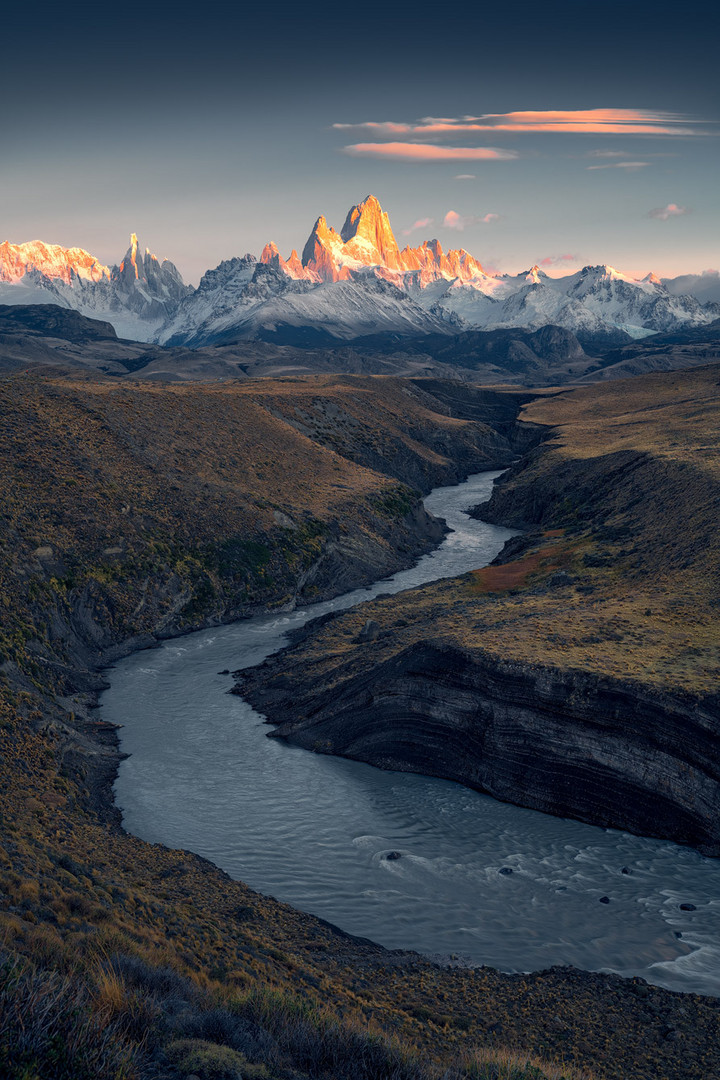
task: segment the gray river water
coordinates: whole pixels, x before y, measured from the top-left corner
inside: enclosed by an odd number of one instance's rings
[[[411,568],[373,586],[293,613],[265,616],[189,635],[122,659],[110,673],[111,687],[102,695],[103,718],[121,725],[121,749],[130,755],[121,765],[114,792],[127,830],[143,839],[197,852],[250,886],[386,946],[442,955],[454,954],[508,971],[528,971],[560,963],[636,976],[673,989],[720,995],[720,860],[710,860],[685,847],[577,823],[504,804],[448,781],[378,770],[359,763],[315,754],[267,738],[262,717],[240,698],[226,694],[233,681],[217,672],[253,666],[284,645],[286,631],[322,614],[489,563],[511,532],[470,519],[462,510],[488,498],[495,473],[483,473],[458,486],[434,490],[424,504],[452,528],[442,545]],[[402,853],[396,861],[385,858],[390,850]],[[680,903],[695,904],[695,911],[681,911]]]

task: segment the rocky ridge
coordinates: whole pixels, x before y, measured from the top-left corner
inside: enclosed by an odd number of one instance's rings
[[[303,346],[360,340],[387,332],[409,341],[428,335],[519,328],[532,331],[553,324],[577,335],[582,345],[620,345],[647,335],[707,325],[720,314],[717,304],[705,304],[651,274],[637,281],[608,266],[587,266],[577,273],[552,279],[537,266],[517,275],[490,274],[466,249],[444,251],[437,238],[400,250],[388,217],[374,195],[351,208],[339,234],[322,215],[315,222],[300,257],[294,249],[285,260],[274,243],[265,245],[258,263],[252,255],[225,261],[204,275],[197,290],[186,286],[174,265],[141,250],[135,235],[120,266],[108,268],[85,251],[40,243],[0,245],[0,303],[58,303],[111,321],[120,335],[146,341],[196,347],[250,340],[269,340]],[[698,275],[686,279],[705,299],[714,294],[712,277]]]
[[[141,340],[151,340],[161,325],[192,290],[185,285],[177,268],[168,260],[161,261],[146,248],[143,253],[136,235],[132,233],[128,250],[118,266],[108,267],[81,248],[67,248],[38,241],[17,245],[6,242],[0,244],[0,304],[54,304],[76,310],[85,316],[107,319],[121,336]]]

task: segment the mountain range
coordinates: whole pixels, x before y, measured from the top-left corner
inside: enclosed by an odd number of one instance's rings
[[[109,268],[85,250],[42,243],[0,244],[0,304],[55,304],[110,323],[122,338],[190,348],[246,342],[261,342],[314,348],[380,341],[398,346],[424,339],[517,328],[532,332],[551,325],[573,333],[584,348],[616,347],[655,335],[681,332],[711,324],[720,317],[720,279],[714,272],[665,280],[650,274],[638,281],[607,265],[587,266],[575,273],[553,279],[537,266],[517,275],[492,274],[464,249],[443,250],[437,239],[400,250],[386,213],[372,194],[350,210],[339,233],[321,216],[315,222],[301,256],[294,250],[284,259],[274,244],[268,242],[258,260],[251,255],[226,260],[204,274],[197,289],[185,284],[175,265],[141,249],[135,234],[121,263]]]

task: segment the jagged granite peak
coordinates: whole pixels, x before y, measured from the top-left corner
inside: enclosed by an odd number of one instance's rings
[[[281,258],[276,244],[271,241],[266,244],[261,253],[260,260],[261,263],[270,263],[275,260],[279,260]]]
[[[317,275],[317,280],[334,281],[349,279],[352,270],[344,264],[343,253],[343,240],[334,228],[329,226],[325,217],[321,215],[317,219],[303,250],[302,257],[302,266]]]
[[[146,247],[143,253],[136,234],[132,232],[128,249],[119,266],[112,269],[113,296],[123,307],[147,320],[165,320],[192,289],[186,285],[174,264],[168,260],[161,261]]]
[[[407,271],[419,273],[415,280],[423,286],[442,278],[449,280],[457,279],[463,282],[478,281],[492,281],[492,276],[487,274],[481,264],[464,249],[451,249],[445,254],[439,240],[431,239],[414,248],[409,246],[403,249],[400,255],[402,266]]]
[[[298,280],[302,279],[319,282],[319,277],[308,267],[304,267],[295,248],[291,253],[288,260],[283,259],[275,242],[269,242],[263,249],[260,258],[260,264],[268,265],[292,278]]]
[[[445,254],[438,239],[427,240],[415,248],[408,246],[400,251],[387,214],[375,196],[371,195],[350,209],[340,234],[328,224],[324,215],[318,218],[304,247],[301,262],[305,277],[311,280],[330,282],[350,279],[353,273],[369,271],[402,286],[402,274],[413,274],[410,284],[422,287],[441,278],[479,283],[491,290],[497,279],[486,273],[481,264],[463,249],[451,249]],[[289,261],[285,264],[292,276],[300,277],[298,266],[291,269]]]
[[[180,287],[179,295],[184,295],[187,289],[180,273],[175,265],[169,260],[161,260],[147,248],[142,253],[136,233],[132,233],[130,239],[130,245],[119,267],[113,269],[113,276],[118,280],[129,282],[135,282],[143,280],[149,283],[155,283],[171,290]]]
[[[383,211],[375,195],[369,195],[360,203],[350,209],[348,213],[340,235],[346,250],[349,254],[367,265],[379,264],[392,269],[403,269],[399,249],[391,227],[388,214]]]

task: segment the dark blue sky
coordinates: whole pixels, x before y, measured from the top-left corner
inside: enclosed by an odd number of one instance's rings
[[[319,212],[339,228],[349,205],[373,191],[388,211],[401,243],[437,235],[445,246],[463,246],[496,269],[515,270],[545,258],[549,267],[607,261],[630,273],[698,271],[719,264],[717,12],[709,3],[671,12],[655,3],[521,3],[414,6],[408,5],[275,4],[259,10],[239,4],[153,5],[27,5],[5,17],[3,70],[6,87],[0,167],[0,238],[82,245],[107,262],[120,259],[130,231],[193,279],[221,258],[258,250],[271,238],[282,248],[300,247]],[[453,122],[440,132],[424,131],[427,116]],[[602,109],[601,125],[568,115]],[[548,130],[547,112],[560,113],[562,130]]]

